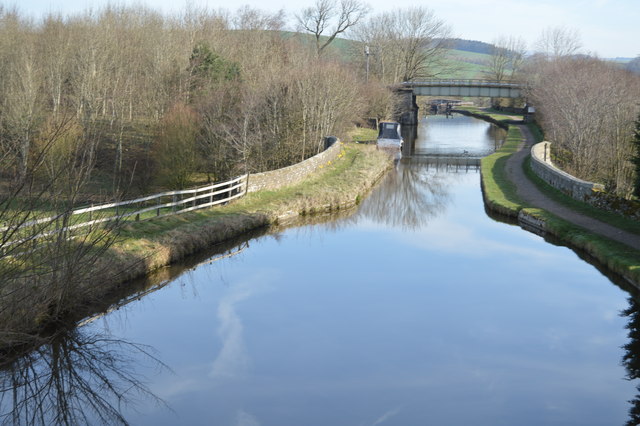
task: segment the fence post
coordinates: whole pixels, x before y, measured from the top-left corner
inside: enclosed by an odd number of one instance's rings
[[[156,206],[157,204],[156,215],[159,216],[160,216],[160,203],[161,197],[158,197],[157,200]]]
[[[176,210],[177,196],[175,193],[172,197],[172,212],[176,213],[175,212]]]

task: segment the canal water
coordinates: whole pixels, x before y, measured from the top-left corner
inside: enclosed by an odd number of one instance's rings
[[[637,363],[626,327],[636,328],[636,307],[629,294],[571,250],[545,241],[542,237],[490,218],[484,209],[475,158],[491,153],[504,137],[503,132],[482,121],[462,116],[431,116],[421,121],[416,141],[408,141],[404,157],[354,214],[250,239],[168,279],[156,290],[76,330],[56,349],[46,349],[23,365],[64,364],[63,373],[45,373],[46,378],[62,375],[67,388],[74,386],[76,394],[63,393],[65,403],[95,423],[102,414],[112,424],[118,411],[134,425],[199,425],[260,426],[337,425],[624,425],[628,420],[636,383],[625,379]],[[94,399],[94,410],[81,409]],[[105,401],[95,406],[96,395]],[[3,412],[10,408],[5,397]]]

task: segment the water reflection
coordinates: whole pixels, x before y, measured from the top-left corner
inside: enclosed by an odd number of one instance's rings
[[[108,329],[96,333],[102,327],[83,327],[109,314],[164,288],[186,272],[239,254],[249,247],[249,241],[236,239],[218,245],[208,252],[201,253],[169,268],[165,268],[126,287],[129,292],[114,294],[114,300],[105,301],[105,310],[81,321],[77,327],[56,330],[52,336],[43,337],[38,347],[25,348],[11,356],[4,355],[0,360],[0,418],[3,423],[35,425],[64,424],[129,424],[123,413],[139,402],[165,404],[146,385],[147,379],[141,372],[169,369],[156,355],[153,347],[113,338],[108,333]],[[251,294],[240,289],[221,301],[218,314],[220,321],[220,334],[224,343],[223,348],[212,365],[211,376],[216,377],[230,376],[240,373],[247,360],[243,350],[242,327],[233,306]],[[263,235],[266,230],[259,230],[245,237],[249,239]]]
[[[409,140],[407,145],[411,147],[402,152],[404,156],[423,156],[427,155],[448,156],[468,156],[476,158],[481,158],[495,151],[504,141],[506,137],[506,131],[494,125],[470,117],[454,114],[451,119],[441,116],[430,116],[420,121],[417,132],[407,131]],[[415,137],[414,141],[410,140],[412,133]]]
[[[147,400],[157,403],[163,403],[148,388],[140,372],[145,367],[138,364],[141,355],[150,362],[152,368],[161,369],[165,367],[155,356],[151,348],[100,334],[89,333],[79,329],[59,332],[47,339],[46,343],[27,354],[8,361],[0,367],[0,402],[2,422],[10,424],[41,425],[59,424],[66,425],[93,424],[129,424],[122,413],[125,407]]]
[[[177,418],[150,404],[135,412],[121,409],[130,397],[155,400],[144,387],[139,392],[129,381],[142,383],[147,370],[137,358],[148,358],[152,367],[158,363],[149,348],[79,331],[69,334],[65,342],[51,342],[27,357],[7,364],[1,374],[3,419],[10,423],[97,423],[92,403],[102,410],[97,417],[102,423],[258,425],[341,424],[514,424],[596,424],[623,423],[627,417],[625,402],[634,392],[624,380],[620,357],[622,319],[617,315],[626,300],[571,256],[531,235],[490,221],[483,215],[477,173],[452,173],[451,167],[435,166],[417,154],[402,162],[362,205],[358,216],[335,222],[335,216],[312,217],[309,223],[328,222],[323,226],[310,226],[251,240],[251,248],[239,242],[164,270],[159,283],[147,282],[142,291],[124,299],[126,303],[144,296],[145,301],[118,306],[129,322],[118,331],[131,340],[152,343],[177,373],[150,377],[152,388],[170,404]],[[115,330],[123,315],[111,315],[87,328]],[[193,281],[194,297],[184,297],[183,282]],[[630,424],[637,419],[640,395],[633,402]],[[234,261],[201,265],[239,252]],[[362,218],[411,232],[372,225]],[[639,321],[635,304],[628,323]],[[633,366],[640,356],[631,355],[625,362]],[[59,395],[60,390],[82,389],[68,394]],[[412,232],[431,223],[426,232]],[[360,221],[362,226],[345,226]],[[483,147],[495,144],[491,138]]]
[[[621,315],[628,318],[628,322],[625,327],[628,331],[628,342],[622,347],[625,351],[623,356],[622,363],[627,370],[627,380],[635,380],[640,379],[640,306],[636,300],[632,297],[628,299],[629,303],[629,307],[622,312]],[[631,426],[635,426],[640,424],[640,383],[636,387],[638,394],[630,401],[629,418],[626,425]]]
[[[243,286],[235,288],[221,299],[218,306],[217,317],[219,322],[218,331],[219,339],[222,346],[212,365],[210,376],[215,379],[235,378],[243,376],[247,372],[250,362],[243,336],[244,327],[241,319],[237,312],[236,305],[252,296],[255,291],[255,287],[249,286]]]
[[[426,227],[429,222],[443,213],[451,202],[450,190],[459,178],[458,173],[478,172],[481,157],[495,151],[504,141],[505,131],[496,126],[468,117],[455,114],[451,119],[444,116],[431,116],[422,120],[418,126],[402,126],[404,142],[403,157],[396,167],[363,203],[358,212],[349,222],[357,221],[364,217],[381,224],[406,230],[415,230]]]
[[[388,226],[411,230],[422,228],[444,211],[451,198],[448,188],[455,178],[454,174],[441,173],[436,170],[430,170],[416,163],[402,161],[396,167],[363,203],[354,219],[356,221],[363,217]]]

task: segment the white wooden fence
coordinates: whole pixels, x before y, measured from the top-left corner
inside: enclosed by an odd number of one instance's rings
[[[120,221],[133,218],[137,221],[141,218],[162,217],[191,211],[229,202],[245,195],[247,191],[248,174],[228,181],[190,189],[165,192],[130,200],[87,207],[56,215],[25,222],[14,228],[18,230],[31,227],[39,227],[42,232],[27,232],[27,236],[8,242],[4,246],[13,245],[57,234],[108,222]],[[0,233],[6,232],[10,227],[4,226],[0,228]],[[56,226],[61,220],[68,225],[63,227]],[[147,214],[154,211],[156,214]]]

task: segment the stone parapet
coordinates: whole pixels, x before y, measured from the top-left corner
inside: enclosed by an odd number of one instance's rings
[[[605,187],[601,184],[585,181],[577,178],[557,168],[552,162],[550,156],[550,142],[542,142],[533,146],[531,150],[531,155],[532,159],[531,166],[536,175],[555,188],[560,190],[575,199],[581,201],[587,201],[595,190],[602,191]]]
[[[255,192],[261,190],[272,190],[298,183],[310,174],[320,168],[335,160],[342,150],[342,142],[338,141],[324,151],[299,163],[283,168],[262,173],[252,174],[249,177],[248,187],[247,192]]]

